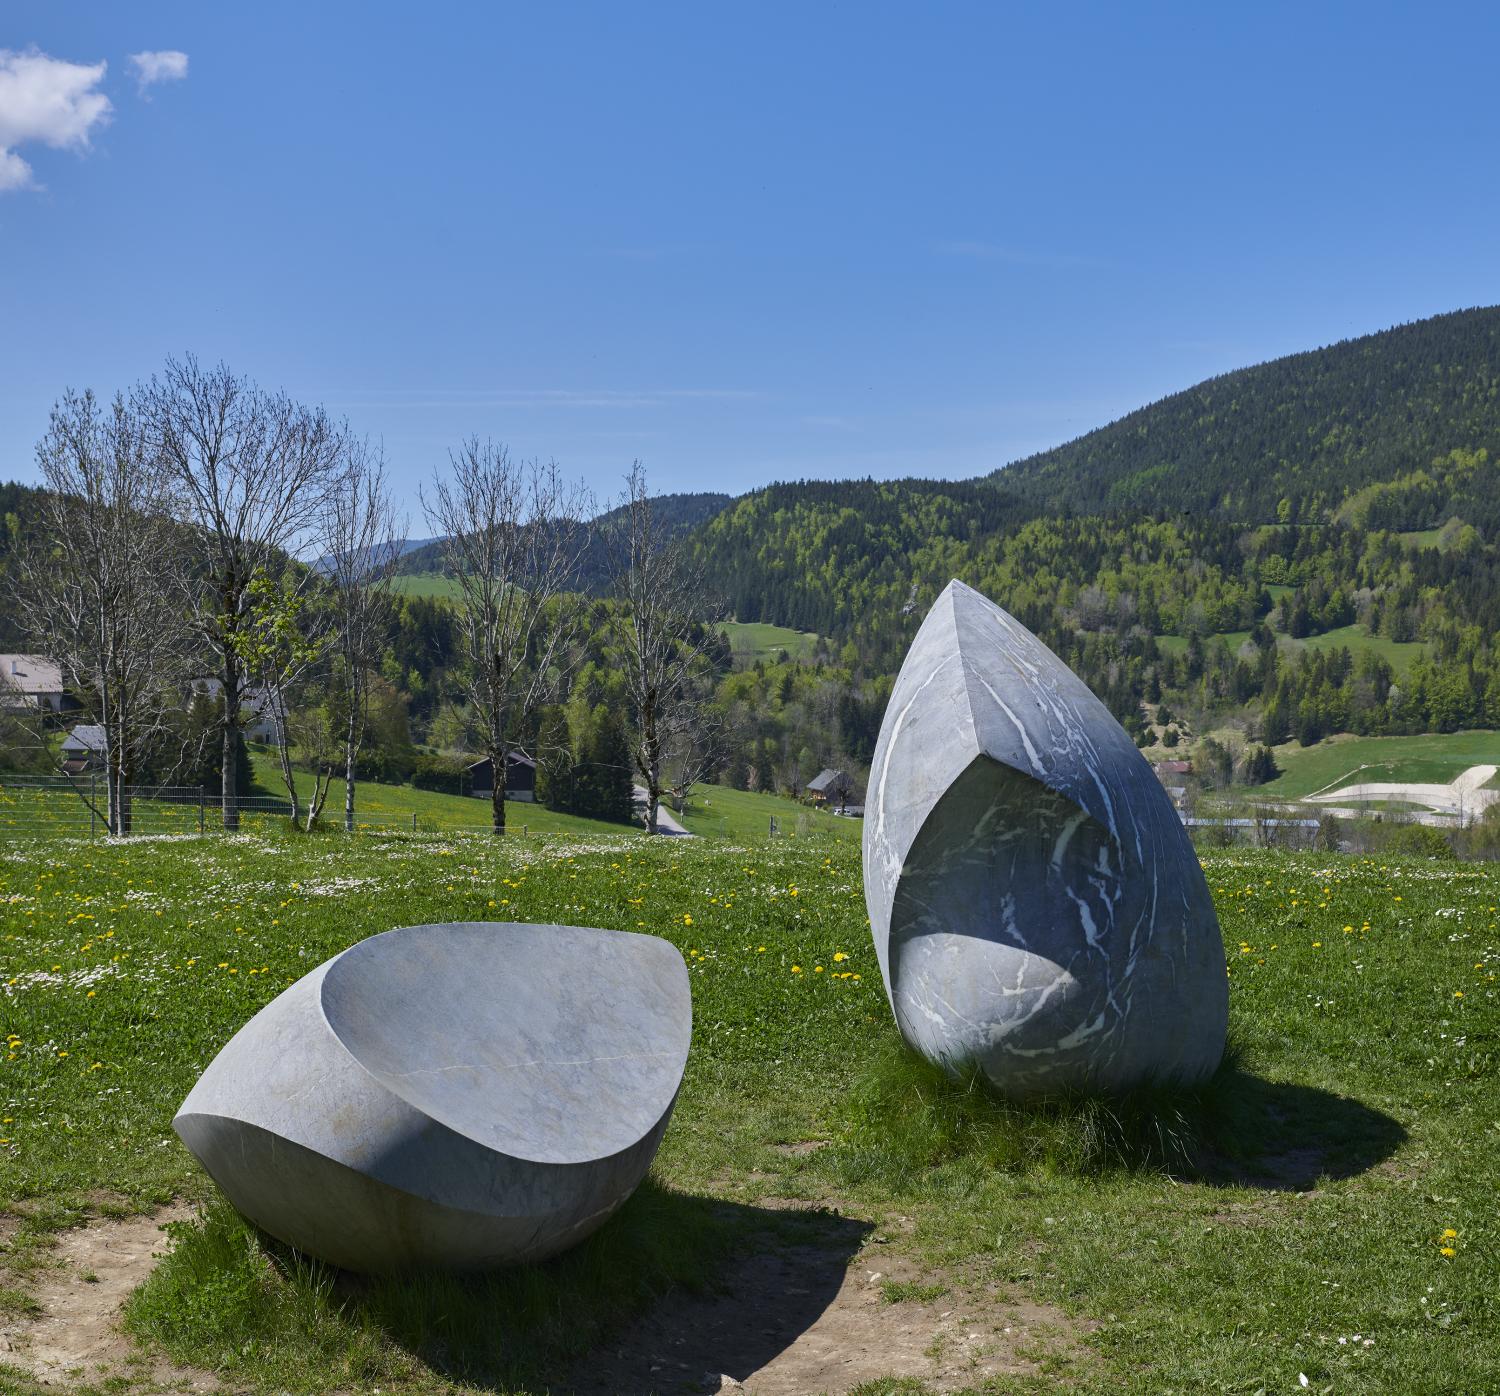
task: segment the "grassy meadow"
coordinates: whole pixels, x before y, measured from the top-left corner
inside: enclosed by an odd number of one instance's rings
[[[1189,1097],[1018,1110],[932,1076],[901,1053],[868,938],[857,847],[851,840],[511,840],[373,833],[361,840],[267,832],[155,841],[0,844],[0,1311],[23,1312],[56,1232],[99,1213],[152,1208],[174,1197],[206,1205],[128,1308],[127,1321],[145,1348],[218,1373],[231,1388],[270,1391],[546,1391],[610,1335],[629,1333],[663,1292],[714,1292],[741,1258],[820,1235],[843,1267],[908,1275],[883,1287],[892,1325],[928,1301],[994,1316],[975,1336],[999,1334],[1005,1306],[1038,1305],[1059,1327],[972,1391],[1205,1392],[1459,1392],[1495,1391],[1500,1364],[1500,1125],[1495,1104],[1500,872],[1487,866],[1231,851],[1204,856],[1224,931],[1235,1055],[1213,1086]],[[227,1208],[169,1128],[173,1111],[203,1066],[248,1017],[306,971],[354,941],[395,925],[448,918],[562,921],[655,932],[682,948],[694,986],[694,1043],[681,1096],[650,1182],[596,1238],[552,1264],[475,1280],[350,1281],[260,1241]],[[128,1390],[138,1373],[77,1373],[77,1389]],[[860,1386],[860,1396],[925,1391],[906,1378]],[[0,1366],[0,1391],[30,1391],[24,1379]]]
[[[790,659],[808,658],[816,647],[818,637],[815,633],[798,631],[792,628],[761,622],[746,622],[731,621],[721,624],[721,629],[730,643],[732,651],[749,654],[752,659],[773,659],[783,650]]]
[[[1344,648],[1356,655],[1367,651],[1376,654],[1387,661],[1395,672],[1402,672],[1426,650],[1423,642],[1402,642],[1371,634],[1362,625],[1352,624],[1300,639],[1284,634],[1277,634],[1277,647],[1283,655],[1290,658],[1305,652],[1318,652]],[[1184,636],[1161,635],[1156,637],[1158,646],[1164,653],[1179,655],[1186,652],[1189,643]],[[1233,655],[1250,637],[1250,631],[1234,631],[1212,637],[1224,641]]]
[[[1282,773],[1276,780],[1256,789],[1255,794],[1294,800],[1323,790],[1349,784],[1379,782],[1447,783],[1475,764],[1500,764],[1500,731],[1471,731],[1446,734],[1431,733],[1406,736],[1376,737],[1337,736],[1305,748],[1292,741],[1274,749],[1275,760]]]
[[[740,791],[727,786],[701,784],[694,787],[681,818],[684,827],[695,835],[753,841],[769,837],[771,819],[775,818],[780,834],[829,839],[858,846],[863,826],[860,820],[819,811],[785,797],[758,792]]]

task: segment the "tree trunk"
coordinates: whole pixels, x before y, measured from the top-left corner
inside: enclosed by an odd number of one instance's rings
[[[223,694],[224,710],[222,726],[221,779],[221,803],[223,828],[227,831],[238,831],[239,825],[237,774],[237,743],[239,728],[240,684],[237,668],[232,662],[225,666],[225,681]]]
[[[646,805],[643,817],[645,831],[650,835],[657,835],[661,792],[661,745],[655,703],[650,701],[641,706],[641,737],[642,775],[646,785]]]
[[[356,700],[351,693],[350,709],[345,736],[345,774],[344,827],[346,832],[353,833],[355,828],[355,774],[358,739],[356,723]]]
[[[300,824],[301,808],[291,761],[286,716],[281,704],[270,698],[267,689],[267,700],[270,704],[279,764],[289,798],[291,823],[294,828]]]
[[[490,754],[493,772],[491,797],[492,801],[492,832],[498,836],[504,836],[506,823],[505,798],[507,775],[507,751],[503,749],[492,749]]]
[[[118,783],[118,826],[116,831],[118,836],[127,836],[132,833],[133,819],[133,798],[131,792],[131,772],[129,759],[122,746],[117,779]]]

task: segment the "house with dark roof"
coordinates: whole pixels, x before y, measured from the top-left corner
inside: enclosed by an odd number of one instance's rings
[[[80,724],[73,727],[61,745],[60,752],[64,772],[69,775],[76,775],[103,769],[108,746],[105,728],[97,724]]]
[[[534,802],[536,797],[536,762],[521,752],[513,750],[507,754],[506,769],[506,799],[523,802]],[[470,793],[473,797],[491,799],[494,786],[494,766],[490,758],[486,757],[469,765]]]
[[[843,771],[826,767],[821,773],[807,783],[806,792],[813,805],[842,808],[855,801],[856,789],[854,781]]]

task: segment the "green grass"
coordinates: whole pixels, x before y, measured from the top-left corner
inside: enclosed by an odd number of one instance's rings
[[[861,840],[862,820],[818,811],[809,806],[780,796],[736,790],[725,786],[703,784],[695,787],[681,821],[690,832],[704,837],[725,837],[741,841],[753,841],[769,837],[771,819],[776,819],[779,834],[857,844]]]
[[[1417,530],[1401,532],[1397,535],[1405,546],[1416,549],[1437,548],[1441,546],[1440,539],[1443,529],[1439,527],[1425,530]]]
[[[752,658],[770,659],[783,649],[790,659],[803,658],[812,654],[819,638],[814,632],[800,632],[794,629],[767,623],[729,621],[720,626],[735,652],[748,652]]]
[[[1063,1102],[1023,1110],[931,1073],[900,1050],[868,937],[856,846],[788,838],[754,848],[707,840],[343,837],[254,834],[136,844],[0,846],[0,1118],[0,1205],[22,1220],[0,1262],[7,1307],[23,1308],[48,1237],[104,1207],[147,1208],[175,1195],[211,1204],[129,1307],[131,1329],[238,1391],[540,1391],[605,1334],[630,1336],[661,1291],[720,1284],[732,1259],[818,1236],[859,1273],[881,1270],[898,1283],[881,1297],[909,1306],[948,1288],[965,1310],[989,1301],[994,1323],[1011,1324],[1009,1300],[1045,1305],[1073,1334],[1032,1372],[981,1389],[1115,1393],[1300,1391],[1405,1392],[1490,1392],[1500,1367],[1497,1069],[1500,870],[1491,866],[1233,851],[1204,855],[1226,942],[1235,1056],[1217,1083],[1195,1096]],[[696,1024],[684,1086],[649,1185],[597,1237],[555,1263],[473,1280],[350,1281],[262,1241],[231,1214],[169,1130],[172,1113],[203,1066],[251,1014],[327,955],[394,924],[502,917],[644,929],[670,938],[689,958]],[[865,1389],[925,1393],[911,1379]]]
[[[1291,657],[1307,651],[1314,652],[1345,648],[1357,655],[1363,652],[1372,652],[1385,659],[1396,672],[1403,672],[1426,650],[1422,642],[1398,642],[1383,636],[1371,635],[1360,625],[1353,624],[1297,640],[1280,633],[1277,637],[1278,649],[1284,657]],[[1180,655],[1186,652],[1188,641],[1184,637],[1172,635],[1156,636],[1157,646],[1166,654]],[[1250,631],[1235,631],[1212,637],[1224,641],[1233,656],[1250,636]]]
[[[398,594],[409,597],[427,599],[439,598],[457,601],[461,596],[461,589],[454,579],[443,574],[433,573],[399,574],[391,578],[391,587]]]
[[[472,797],[424,790],[412,786],[356,781],[356,823],[364,828],[410,829],[413,815],[419,830],[428,832],[489,827],[490,802]],[[590,836],[623,832],[623,826],[561,813],[532,802],[509,801],[506,806],[507,828],[518,833]],[[268,750],[251,750],[257,785],[273,796],[285,797],[285,788],[275,756]],[[343,826],[343,781],[335,781],[321,819],[334,827]],[[299,791],[304,798],[310,796],[313,782],[310,773],[294,772]]]
[[[1470,767],[1481,764],[1500,764],[1500,731],[1474,731],[1468,732],[1390,737],[1339,737],[1304,748],[1292,742],[1274,749],[1275,759],[1283,774],[1254,793],[1293,800],[1339,785],[1379,782],[1446,783]]]

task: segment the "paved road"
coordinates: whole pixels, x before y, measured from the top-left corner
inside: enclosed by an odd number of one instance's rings
[[[1435,813],[1469,819],[1477,818],[1492,804],[1500,800],[1500,791],[1481,788],[1496,774],[1496,765],[1477,765],[1466,770],[1448,784],[1378,782],[1352,785],[1306,797],[1306,803],[1332,804],[1336,802],[1365,801],[1391,801],[1425,806]]]
[[[664,802],[658,806],[657,824],[659,834],[687,837],[694,836],[677,820]],[[647,798],[647,790],[637,785],[634,789],[635,801],[643,818],[644,808]]]

